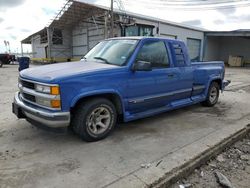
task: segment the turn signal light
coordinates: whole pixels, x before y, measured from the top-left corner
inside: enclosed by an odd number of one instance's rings
[[[54,108],[60,108],[61,106],[61,101],[59,100],[51,100],[51,107]]]
[[[59,87],[60,86],[51,86],[51,94],[54,95],[59,95],[60,94]]]

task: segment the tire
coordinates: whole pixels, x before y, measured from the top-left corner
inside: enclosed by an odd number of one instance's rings
[[[82,103],[78,105],[74,115],[73,116],[72,121],[72,125],[71,123],[74,132],[80,136],[84,141],[91,142],[97,141],[105,138],[111,133],[114,128],[116,124],[117,118],[117,114],[116,109],[112,102],[104,98],[95,98],[88,101]]]
[[[3,61],[0,60],[0,67],[4,66],[3,65]]]
[[[201,103],[203,104],[202,105],[209,107],[210,107],[214,106],[217,102],[219,97],[219,90],[220,90],[219,86],[217,82],[212,82],[209,87],[208,93],[205,101]]]

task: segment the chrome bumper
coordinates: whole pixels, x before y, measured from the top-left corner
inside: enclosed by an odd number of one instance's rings
[[[70,113],[68,112],[51,112],[40,109],[42,108],[30,106],[26,104],[20,99],[19,93],[18,91],[15,95],[13,105],[13,113],[14,113],[18,116],[16,117],[20,117],[20,116],[19,112],[23,114],[25,119],[26,118],[29,119],[35,122],[48,127],[54,128],[65,127],[69,126],[70,122]]]

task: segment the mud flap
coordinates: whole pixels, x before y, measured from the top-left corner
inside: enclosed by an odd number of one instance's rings
[[[223,80],[222,85],[221,92],[223,92],[226,86],[227,87],[231,82],[231,80]]]

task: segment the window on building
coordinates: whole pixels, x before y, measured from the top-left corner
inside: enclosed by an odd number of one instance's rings
[[[136,61],[143,61],[150,62],[152,66],[152,68],[164,68],[169,67],[169,58],[168,53],[165,46],[164,42],[160,41],[151,41],[153,42],[148,42],[144,44],[140,50],[137,55]],[[155,50],[156,49],[158,50]]]
[[[187,47],[189,52],[190,60],[193,62],[200,61],[200,56],[201,44],[201,40],[199,39],[187,38]]]
[[[54,28],[53,31],[52,39],[52,43],[58,45],[63,44],[63,41],[62,30]]]
[[[129,26],[125,28],[125,36],[153,36],[153,30],[154,26],[142,25],[138,25],[134,26]]]

